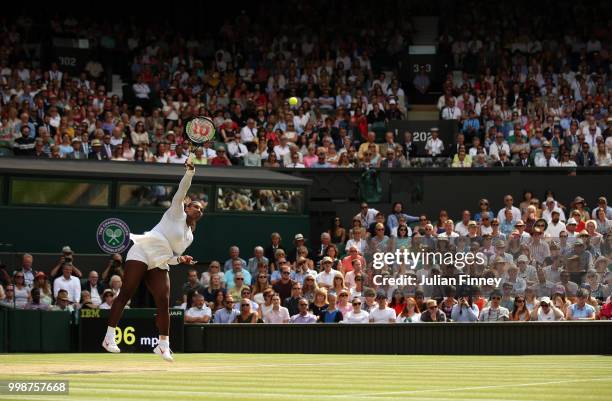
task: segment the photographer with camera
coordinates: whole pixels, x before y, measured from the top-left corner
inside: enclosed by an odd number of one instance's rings
[[[57,264],[53,267],[49,275],[52,280],[58,278],[63,274],[61,269],[64,264],[67,263],[72,265],[72,275],[80,279],[83,276],[81,271],[74,265],[74,254],[70,246],[64,246],[62,249],[62,255],[59,260]]]
[[[113,254],[110,259],[107,266],[102,274],[102,280],[104,284],[108,287],[110,283],[110,280],[115,274],[123,279],[124,275],[123,264],[123,257],[119,254]]]

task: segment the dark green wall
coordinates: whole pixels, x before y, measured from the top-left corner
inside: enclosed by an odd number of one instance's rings
[[[161,218],[163,211],[152,212],[117,210],[52,208],[33,208],[0,206],[0,243],[14,244],[8,252],[47,252],[59,254],[63,245],[70,245],[76,253],[102,253],[97,244],[96,237],[96,230],[100,222],[110,217],[123,219],[134,233],[141,233],[152,228]],[[306,234],[310,232],[309,220],[308,216],[292,215],[217,214],[206,214],[198,224],[193,245],[186,251],[200,261],[208,261],[214,259],[227,260],[229,246],[236,244],[241,247],[244,255],[251,255],[253,246],[260,244],[265,246],[269,245],[271,232],[278,231],[283,238],[289,239],[298,232]]]
[[[403,354],[519,355],[524,354],[612,354],[612,321],[600,321],[584,322],[574,321],[570,322],[525,322],[469,323],[376,324],[225,324],[185,325],[185,352],[228,353],[366,354]]]

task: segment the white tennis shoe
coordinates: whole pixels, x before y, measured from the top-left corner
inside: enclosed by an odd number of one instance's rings
[[[169,362],[173,362],[172,352],[169,347],[166,347],[162,348],[158,345],[154,348],[153,352],[158,355],[164,360]]]
[[[119,348],[116,344],[114,340],[114,338],[105,338],[102,343],[102,347],[107,351],[111,353],[119,353],[121,352]]]

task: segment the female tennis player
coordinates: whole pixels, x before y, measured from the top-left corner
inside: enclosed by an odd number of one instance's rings
[[[194,264],[193,257],[185,255],[181,256],[187,247],[192,243],[197,221],[202,217],[204,205],[198,201],[193,201],[185,205],[184,201],[195,171],[191,158],[185,163],[186,171],[172,200],[171,206],[164,214],[161,220],[152,230],[140,235],[131,234],[130,238],[134,243],[128,252],[126,259],[123,285],[119,294],[112,305],[108,322],[107,332],[102,344],[103,348],[112,353],[119,353],[120,350],[115,341],[115,330],[127,302],[131,299],[143,278],[149,290],[154,297],[157,309],[156,324],[159,331],[159,343],[154,349],[154,353],[161,356],[165,361],[172,361],[169,339],[169,300],[170,290],[168,270],[170,265],[185,264]]]

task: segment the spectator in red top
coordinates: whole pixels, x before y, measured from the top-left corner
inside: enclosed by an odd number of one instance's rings
[[[213,158],[210,164],[213,166],[230,166],[232,165],[230,160],[229,159],[226,154],[225,148],[222,146],[217,149],[217,153],[216,157]]]

